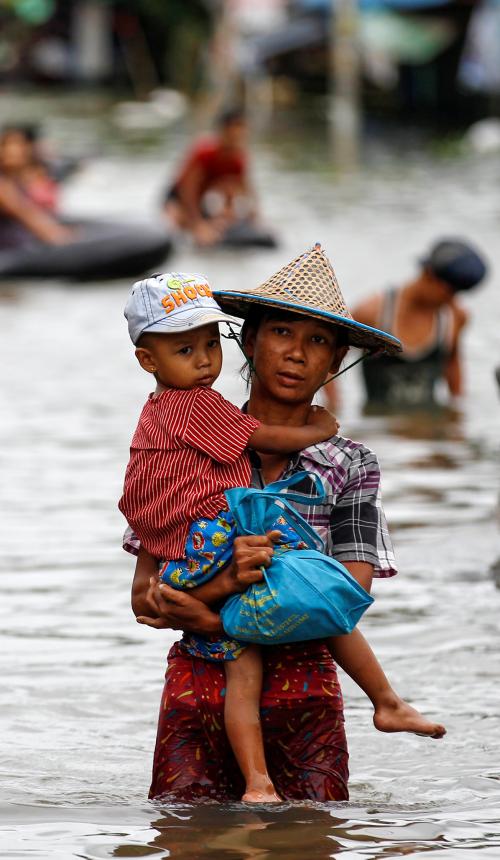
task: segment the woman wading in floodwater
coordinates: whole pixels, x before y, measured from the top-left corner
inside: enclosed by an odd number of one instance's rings
[[[292,262],[253,293],[214,293],[224,309],[247,317],[242,335],[244,348],[253,365],[248,412],[266,424],[304,426],[314,396],[329,372],[337,370],[350,344],[371,349],[399,349],[396,338],[353,321],[345,305],[331,266],[319,247]],[[278,794],[284,799],[347,800],[348,760],[341,693],[334,663],[324,641],[265,647],[264,651],[264,679],[261,714],[267,760]],[[376,456],[362,445],[336,436],[291,456],[269,454],[254,458],[252,482],[257,487],[305,470],[319,477],[327,498],[323,505],[295,504],[301,514],[312,524],[325,543],[325,551],[341,562],[367,590],[374,576],[389,577],[396,573],[392,549],[380,501],[380,476]],[[242,797],[241,778],[223,729],[225,678],[222,666],[191,657],[179,642],[171,648],[160,716],[150,796],[190,800],[197,797],[224,800]],[[187,594],[158,584],[157,560],[140,549],[131,601],[136,615],[153,626],[209,634],[222,631],[218,613]],[[236,539],[231,572],[234,593],[244,590],[273,555],[272,542],[266,535]],[[388,685],[383,707],[378,709],[375,724],[382,731],[406,730],[436,736],[436,726],[402,701]],[[296,489],[312,498],[316,493],[312,477],[306,476]],[[358,680],[362,686],[363,663],[360,659]]]

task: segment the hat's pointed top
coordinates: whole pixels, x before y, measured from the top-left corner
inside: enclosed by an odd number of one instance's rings
[[[348,309],[340,288],[332,265],[320,244],[316,243],[314,247],[301,254],[283,267],[255,290],[255,295],[261,295],[286,301],[292,299],[301,304],[310,307],[317,307],[351,320],[352,316]]]

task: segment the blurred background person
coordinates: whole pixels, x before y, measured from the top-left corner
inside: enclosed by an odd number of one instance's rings
[[[164,208],[167,219],[175,228],[189,232],[199,245],[212,245],[221,239],[230,227],[244,220],[253,220],[256,214],[255,195],[249,179],[247,144],[247,123],[244,113],[238,109],[231,109],[220,114],[216,122],[216,132],[211,136],[203,136],[191,146],[173,183],[167,191]]]
[[[40,151],[38,129],[33,125],[4,127],[0,140],[0,160],[3,173],[21,186],[33,202],[50,211],[56,211],[58,203],[58,185]]]
[[[56,215],[58,203],[58,186],[38,153],[36,128],[29,126],[11,126],[4,129],[0,136],[0,249],[20,247],[36,240],[51,244],[63,244],[72,240],[74,231],[58,222]]]
[[[352,312],[356,320],[376,328],[381,327],[398,337],[403,345],[403,352],[394,356],[382,356],[374,360],[367,358],[362,364],[367,411],[384,411],[431,410],[442,405],[438,392],[439,384],[445,382],[449,402],[463,394],[463,376],[460,349],[462,333],[468,319],[467,311],[457,302],[457,293],[469,290],[479,285],[485,276],[487,269],[485,261],[481,254],[467,242],[454,238],[446,238],[438,241],[420,261],[420,269],[416,277],[406,285],[375,294],[362,301]]]

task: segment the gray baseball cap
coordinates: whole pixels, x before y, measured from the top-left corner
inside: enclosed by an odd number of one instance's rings
[[[210,286],[204,275],[193,273],[170,272],[155,275],[135,283],[125,306],[124,314],[127,320],[131,340],[135,345],[142,334],[151,332],[169,334],[192,330],[216,322],[225,322],[240,325],[241,321],[223,312],[213,297]]]

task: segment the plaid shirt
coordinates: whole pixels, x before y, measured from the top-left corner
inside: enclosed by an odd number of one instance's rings
[[[390,577],[397,573],[392,544],[381,502],[380,471],[376,455],[360,443],[337,436],[303,450],[292,458],[281,478],[285,478],[299,471],[313,472],[319,477],[326,497],[323,504],[310,506],[294,502],[294,506],[324,541],[326,553],[341,562],[354,561],[373,564],[375,577]],[[139,542],[131,530],[127,528],[123,542],[124,549],[133,554],[138,554]],[[316,496],[316,490],[312,480],[306,477],[303,481],[293,487],[294,491]],[[263,479],[258,458],[253,455],[252,486],[263,487]]]

